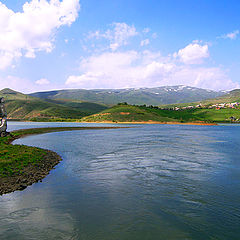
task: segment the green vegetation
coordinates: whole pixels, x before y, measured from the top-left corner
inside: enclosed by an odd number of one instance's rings
[[[123,104],[119,104],[109,109],[102,111],[101,113],[86,117],[83,118],[82,121],[91,122],[102,122],[106,121],[117,122],[143,122],[147,121],[170,122],[203,122],[210,123],[231,122],[230,117],[238,119],[240,118],[240,110],[236,109],[189,109],[177,111],[171,110],[164,110],[157,107],[152,106],[148,107],[144,105],[142,106],[136,106]]]
[[[47,151],[39,148],[32,147],[20,145],[13,145],[9,144],[13,140],[25,135],[45,133],[51,131],[56,131],[58,130],[55,128],[47,129],[30,129],[17,131],[12,133],[12,136],[5,137],[0,139],[0,177],[5,177],[15,175],[20,175],[26,166],[30,165],[38,165],[42,160],[48,153]]]
[[[36,119],[40,120],[43,119],[66,118],[75,118],[79,119],[84,116],[89,115],[84,112],[71,108],[70,108],[63,106],[59,106],[55,104],[45,102],[33,99],[33,100],[29,101],[21,100],[7,100],[6,103],[6,107],[8,114],[8,118],[19,119],[29,120]]]
[[[143,96],[157,96],[160,94],[155,94],[156,90],[159,92],[164,91],[165,95],[170,93],[162,88],[151,88],[153,89],[127,90],[94,90],[90,91],[84,90],[67,90],[38,93],[33,95],[43,97],[42,99],[17,92],[10,89],[4,89],[0,91],[0,95],[6,98],[6,107],[9,119],[14,119],[36,121],[57,121],[64,122],[68,121],[99,122],[109,121],[112,122],[142,122],[146,121],[169,122],[230,122],[240,118],[239,113],[239,107],[236,109],[225,108],[221,109],[208,109],[208,107],[214,104],[240,102],[240,90],[234,90],[220,97],[193,103],[183,103],[167,105],[162,105],[160,108],[151,106],[141,105],[129,105],[125,102],[109,108],[101,104],[80,101],[79,98],[88,99],[99,101],[112,101],[111,98],[118,99],[125,101],[130,97],[136,96],[137,101],[149,101]],[[169,110],[166,108],[191,106],[195,106],[201,103],[204,108],[185,109],[178,111]],[[201,93],[203,89],[188,90],[187,86],[182,93],[185,98],[188,91],[197,92]],[[176,91],[182,87],[176,86]],[[66,99],[71,97],[76,100]],[[174,94],[178,92],[173,91]]]
[[[182,103],[169,104],[165,105],[161,105],[162,108],[167,108],[178,107],[195,106],[201,104],[205,106],[208,106],[216,104],[227,103],[240,102],[240,89],[235,89],[226,94],[222,96],[210,99],[204,100],[200,102]]]
[[[45,101],[52,103],[53,103],[67,107],[76,109],[80,110],[85,113],[89,115],[92,114],[102,111],[108,108],[108,107],[104,106],[106,105],[90,102],[84,102],[79,100],[61,99],[54,100],[50,99],[45,99]]]
[[[21,145],[11,145],[10,143],[14,140],[23,136],[36,134],[40,134],[52,132],[69,131],[77,130],[98,129],[110,129],[115,127],[54,127],[50,128],[40,128],[20,130],[12,132],[12,136],[5,137],[0,139],[0,178],[15,175],[20,175],[26,166],[32,165],[37,166],[41,162],[44,157],[46,157],[49,152],[43,149]]]
[[[215,98],[213,99],[209,99],[201,102],[205,105],[217,104],[222,103],[227,103],[240,102],[240,89],[236,89],[220,97]]]
[[[14,140],[23,136],[34,134],[39,134],[51,132],[62,131],[82,130],[91,129],[112,129],[118,127],[63,127],[59,128],[41,128],[21,130],[16,131],[12,132],[9,136],[0,138],[0,195],[12,192],[18,190],[22,190],[36,182],[40,181],[61,161],[61,157],[57,153],[51,152],[53,151],[43,149],[21,145],[11,145],[10,143]]]
[[[4,144],[2,140],[0,138],[0,177],[4,177],[8,176],[17,175],[21,174],[24,168],[30,164],[36,165],[42,160],[44,156],[46,156],[47,152],[41,149],[25,146],[14,145]]]
[[[13,119],[17,119],[35,121],[66,121],[75,119],[79,119],[85,116],[90,115],[103,110],[107,108],[107,107],[99,104],[84,102],[65,100],[60,100],[56,101],[52,100],[47,100],[47,101],[34,97],[17,92],[10,89],[4,89],[0,92],[0,96],[5,98],[6,102],[6,107],[8,114],[8,118]]]

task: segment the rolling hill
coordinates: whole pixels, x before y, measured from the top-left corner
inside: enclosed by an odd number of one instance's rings
[[[235,119],[240,119],[240,109],[216,109],[198,108],[176,111],[164,109],[157,107],[142,105],[131,105],[122,103],[109,108],[100,104],[88,102],[83,102],[79,100],[75,100],[58,98],[47,98],[41,99],[37,97],[20,93],[10,89],[4,89],[0,91],[0,97],[5,97],[8,116],[11,119],[39,121],[72,121],[76,120],[84,122],[146,122],[150,121],[163,122],[231,122],[231,116]],[[207,105],[226,102],[240,102],[240,90],[234,90],[224,95],[213,99],[211,99],[202,101],[201,103]],[[189,105],[189,103],[177,104],[169,105],[167,106],[185,105]],[[191,103],[191,105],[198,104],[199,102]],[[123,102],[127,102],[124,98]]]
[[[96,114],[82,118],[81,121],[86,122],[133,122],[149,122],[153,121],[160,122],[180,122],[184,123],[191,122],[214,123],[227,122],[231,122],[231,117],[238,119],[240,119],[240,113],[239,109],[219,109],[221,110],[213,109],[189,109],[178,111],[161,109],[157,107],[137,106],[122,104],[120,104]]]
[[[53,101],[49,100],[45,101],[45,100],[34,97],[9,89],[4,89],[0,91],[0,97],[4,97],[6,102],[6,107],[9,119],[34,120],[52,120],[75,119],[79,119],[83,117],[100,111],[106,109],[106,107],[98,104],[92,103],[87,103],[73,102],[65,100]]]
[[[125,89],[108,89],[86,90],[82,89],[53,91],[41,92],[30,94],[31,96],[46,99],[58,100],[59,99],[67,99],[99,103],[109,105],[114,105],[120,102],[126,102],[130,104],[135,104],[142,105],[140,104],[155,105],[191,102],[200,101],[221,96],[225,93],[224,92],[220,92],[192,87],[179,85],[180,86],[169,86],[153,88]]]

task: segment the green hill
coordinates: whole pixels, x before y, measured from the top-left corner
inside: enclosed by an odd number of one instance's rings
[[[154,111],[149,111],[149,109],[130,105],[117,105],[109,109],[105,110],[100,113],[89,116],[82,119],[82,121],[91,122],[102,122],[106,121],[117,122],[126,122],[145,121],[150,121],[148,120],[157,121],[162,121],[162,122],[166,121],[170,121],[172,120],[168,117],[162,116],[157,113]]]
[[[7,88],[0,90],[0,97],[4,97],[5,99],[5,101],[14,100],[34,100],[38,99],[38,98],[18,92],[8,88]]]
[[[120,104],[96,114],[82,118],[82,121],[87,122],[144,122],[148,121],[167,122],[204,122],[209,123],[213,122],[217,123],[224,122],[231,122],[231,117],[238,119],[240,119],[240,111],[237,109],[219,109],[221,110],[213,109],[188,109],[179,111],[169,110],[164,110],[157,107],[137,106]]]
[[[44,99],[44,101],[61,105],[72,108],[81,110],[82,111],[88,113],[88,115],[96,113],[104,110],[108,108],[106,105],[96,103],[88,102],[83,102],[78,100],[62,99],[53,100],[51,99]]]
[[[61,100],[63,101],[48,101],[17,92],[13,90],[9,89],[4,89],[0,91],[0,97],[4,97],[6,102],[6,108],[8,115],[9,119],[34,120],[58,120],[75,119],[79,119],[83,117],[100,111],[107,108],[106,107],[98,104],[90,103],[84,103],[67,101]]]

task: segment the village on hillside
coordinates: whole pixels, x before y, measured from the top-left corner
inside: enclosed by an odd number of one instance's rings
[[[174,107],[173,109],[177,111],[179,110],[192,109],[196,108],[207,109],[224,109],[229,108],[234,109],[238,108],[238,107],[240,104],[239,102],[235,102],[233,103],[222,103],[210,105],[205,105],[199,104],[195,106],[178,107]]]

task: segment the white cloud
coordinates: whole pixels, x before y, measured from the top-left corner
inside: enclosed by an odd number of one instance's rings
[[[34,49],[28,49],[25,55],[26,58],[35,58],[36,57]]]
[[[46,85],[50,84],[50,81],[47,79],[46,78],[42,78],[42,79],[37,80],[35,83],[39,85]]]
[[[99,79],[105,78],[102,72],[88,72],[79,76],[69,76],[66,83],[67,85],[76,86],[87,88],[94,88],[99,85]]]
[[[125,23],[115,23],[111,24],[112,28],[107,30],[104,32],[97,31],[89,33],[88,37],[91,38],[101,39],[102,38],[107,39],[109,42],[109,48],[113,51],[115,51],[120,47],[128,44],[129,37],[130,38],[135,36],[139,34],[138,33],[135,28],[134,26],[131,26]]]
[[[239,30],[236,30],[230,33],[226,34],[225,34],[218,38],[220,38],[228,39],[235,40],[236,39],[238,34],[239,34]]]
[[[180,84],[193,86],[201,88],[216,90],[228,90],[236,88],[239,88],[239,84],[234,82],[228,77],[226,72],[222,69],[217,67],[201,67],[183,66],[179,66],[170,77],[168,80],[173,84]]]
[[[24,4],[22,12],[15,12],[7,8],[4,4],[0,2],[0,69],[4,69],[12,64],[14,60],[24,56],[28,58],[34,58],[36,52],[41,51],[51,52],[54,46],[53,45],[55,31],[63,25],[71,25],[76,19],[78,15],[78,11],[80,7],[79,0],[52,0],[49,2],[46,0],[33,0]]]
[[[0,47],[0,70],[1,70],[5,69],[12,64],[13,59],[14,59],[18,58],[22,56],[21,52],[17,51],[13,52],[15,51],[9,52],[11,51],[5,51],[1,50],[1,45]]]
[[[197,43],[191,43],[184,48],[179,50],[177,54],[176,52],[174,55],[175,58],[179,57],[180,61],[186,64],[202,64],[204,59],[209,57],[209,54],[208,45],[201,45]]]
[[[88,57],[81,61],[80,66],[80,70],[81,74],[68,77],[66,84],[68,87],[93,88],[118,88],[141,87],[155,87],[167,85],[187,85],[211,89],[217,90],[238,88],[238,85],[230,80],[225,71],[217,67],[203,67],[196,65],[187,65],[183,63],[176,62],[175,58],[164,57],[157,53],[146,51],[141,52],[131,51],[127,51],[125,52],[106,52]]]
[[[146,46],[150,44],[150,40],[148,39],[144,39],[146,40],[142,40],[140,44],[142,46]]]

